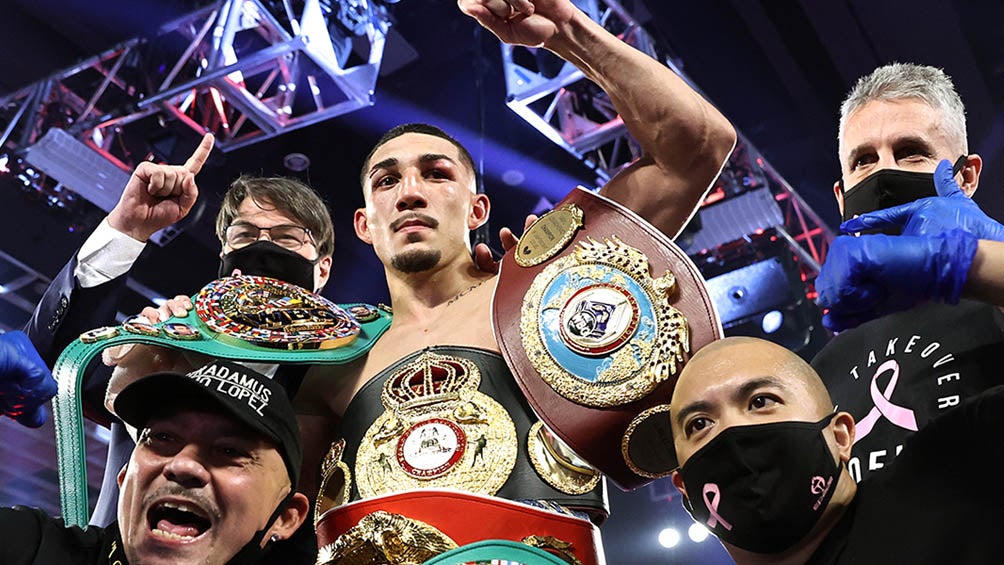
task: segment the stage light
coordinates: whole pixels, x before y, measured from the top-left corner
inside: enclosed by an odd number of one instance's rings
[[[764,314],[761,322],[761,326],[765,334],[772,334],[780,328],[784,320],[783,314],[777,310],[772,310]]]
[[[679,531],[674,528],[664,528],[659,534],[658,538],[660,545],[666,548],[672,548],[679,544],[681,537]]]
[[[709,535],[708,529],[701,525],[694,522],[688,529],[688,536],[694,543],[702,543]]]

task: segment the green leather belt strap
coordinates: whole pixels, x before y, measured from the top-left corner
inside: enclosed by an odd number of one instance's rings
[[[294,342],[282,343],[270,338],[270,346],[257,345],[214,330],[194,312],[155,324],[125,322],[122,326],[101,328],[84,334],[63,350],[54,367],[53,374],[58,383],[58,394],[53,400],[53,408],[62,513],[66,525],[86,526],[89,514],[83,412],[80,392],[85,370],[92,359],[104,349],[118,345],[140,343],[193,352],[230,360],[284,364],[339,364],[351,361],[365,354],[390,325],[392,317],[388,311],[363,304],[332,306],[344,320],[350,311],[358,328],[353,338],[340,340],[335,346],[322,344],[317,349],[281,349],[301,346]]]
[[[568,562],[544,550],[521,543],[505,540],[487,540],[462,546],[425,561],[423,565],[464,565],[473,563],[482,564],[507,563],[529,565],[568,565]]]

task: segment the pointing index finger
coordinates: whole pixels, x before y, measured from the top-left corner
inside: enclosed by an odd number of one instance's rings
[[[185,163],[183,167],[194,174],[198,174],[208,158],[214,146],[215,139],[212,133],[206,133],[198,146],[192,155]]]

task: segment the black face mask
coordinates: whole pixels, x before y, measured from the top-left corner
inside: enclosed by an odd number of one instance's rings
[[[846,221],[862,214],[911,202],[921,198],[937,196],[933,174],[892,169],[882,169],[873,173],[848,190],[843,193],[844,207],[842,220]],[[953,171],[956,175],[967,163],[967,156],[963,155],[954,164]],[[889,235],[898,235],[901,231],[898,227],[884,230],[875,230],[868,233],[885,233]],[[843,183],[841,179],[839,188],[843,189]]]
[[[314,267],[317,261],[311,261],[299,254],[266,240],[261,240],[226,254],[222,257],[218,276],[223,277],[230,276],[236,268],[244,275],[261,276],[273,278],[299,286],[310,291],[314,291]]]
[[[776,554],[789,549],[806,536],[818,521],[834,492],[841,471],[821,431],[835,415],[831,414],[818,422],[785,422],[731,427],[725,430],[696,452],[679,471],[688,495],[687,507],[695,521],[706,526],[722,541],[746,550],[762,554]]]

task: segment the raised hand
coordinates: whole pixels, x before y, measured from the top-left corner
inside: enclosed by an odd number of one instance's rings
[[[155,164],[150,162],[143,162],[136,168],[126,186],[119,201],[109,214],[108,221],[111,227],[139,241],[147,241],[153,233],[179,221],[189,213],[198,198],[198,190],[195,179],[211,153],[214,143],[214,135],[207,133],[189,159],[182,165]]]
[[[458,5],[462,12],[475,19],[505,43],[535,47],[544,45],[561,32],[561,28],[571,20],[579,11],[570,0],[458,0]]]
[[[39,427],[47,420],[47,410],[44,403],[54,396],[57,390],[57,384],[46,365],[26,335],[20,331],[11,331],[0,335],[0,414],[8,416],[28,427]]]

